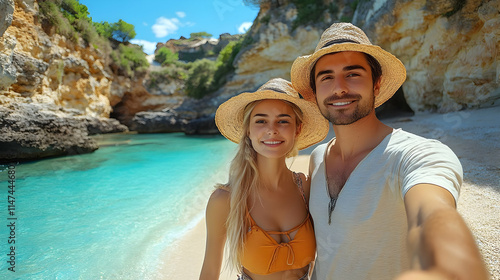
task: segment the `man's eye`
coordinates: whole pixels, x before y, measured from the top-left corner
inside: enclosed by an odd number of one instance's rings
[[[321,82],[322,81],[328,80],[333,78],[330,76],[325,76],[321,78]]]

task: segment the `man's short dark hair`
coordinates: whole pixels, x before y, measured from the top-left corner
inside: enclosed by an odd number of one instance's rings
[[[371,69],[373,85],[379,80],[382,75],[382,69],[380,63],[372,56],[366,53],[362,53],[364,54]],[[310,86],[315,94],[316,94],[315,75],[315,69],[316,63],[315,63],[311,71],[310,76]],[[334,54],[339,52],[332,52],[334,53],[328,53],[330,54]]]

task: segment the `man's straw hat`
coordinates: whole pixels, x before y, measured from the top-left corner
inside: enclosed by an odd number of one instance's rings
[[[316,48],[314,54],[299,57],[294,61],[291,71],[291,80],[294,87],[306,100],[315,101],[315,96],[310,84],[310,74],[313,67],[320,58],[325,55],[331,53],[345,51],[354,51],[366,53],[374,57],[380,63],[382,70],[382,74],[380,88],[380,92],[375,99],[375,107],[379,106],[389,99],[398,89],[402,85],[406,78],[406,71],[402,62],[393,55],[377,46],[372,45],[365,33],[359,28],[349,23],[334,23],[329,28],[324,31]]]
[[[216,124],[222,135],[233,142],[237,143],[241,140],[243,131],[243,115],[245,107],[250,103],[257,100],[273,99],[284,100],[294,104],[303,112],[303,118],[302,129],[297,138],[297,146],[299,150],[304,149],[321,141],[326,138],[329,128],[328,121],[322,116],[317,106],[313,103],[300,98],[299,94],[292,86],[290,82],[280,78],[276,78],[269,81],[263,85],[255,92],[245,92],[233,97],[219,106],[216,112],[215,119]]]

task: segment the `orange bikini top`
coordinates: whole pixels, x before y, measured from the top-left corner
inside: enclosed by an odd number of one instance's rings
[[[312,221],[308,210],[308,215],[302,223],[295,227],[287,231],[282,232],[278,231],[265,231],[256,224],[248,211],[247,217],[249,217],[250,225],[245,241],[243,255],[241,259],[242,266],[251,272],[257,274],[265,275],[277,272],[302,268],[311,263],[315,259],[316,243]],[[278,243],[270,234],[287,235],[289,242]],[[294,173],[295,179],[305,203],[305,198],[302,186],[302,182],[299,174]],[[293,239],[290,238],[290,234],[297,231]]]

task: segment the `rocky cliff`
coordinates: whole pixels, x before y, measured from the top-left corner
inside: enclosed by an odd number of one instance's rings
[[[317,20],[294,28],[294,23],[297,19],[298,11],[293,1],[273,0],[261,5],[261,9],[248,34],[252,39],[253,43],[241,52],[235,64],[237,69],[234,76],[225,87],[225,92],[237,92],[241,89],[254,89],[272,77],[283,77],[289,79],[291,65],[296,56],[312,53],[324,29],[334,22],[341,21],[351,21],[365,31],[373,43],[392,53],[402,60],[407,70],[407,80],[403,86],[405,99],[414,111],[432,111],[447,112],[470,108],[499,105],[500,95],[500,0],[480,1],[462,1],[450,0],[430,1],[424,0],[324,1],[326,9]]]
[[[474,0],[470,1],[444,0],[436,1],[380,0],[378,1],[360,1],[352,22],[363,28],[374,43],[378,44],[401,59],[407,70],[407,79],[403,86],[407,102],[415,111],[434,110],[441,112],[455,111],[468,108],[475,108],[499,105],[500,93],[500,0],[482,1]]]
[[[334,22],[343,21],[350,21],[363,29],[375,44],[394,54],[403,62],[407,70],[407,80],[393,98],[383,105],[377,113],[384,116],[389,116],[395,111],[429,111],[446,112],[500,105],[500,0],[480,1],[466,1],[450,0],[430,1],[388,0],[366,1],[350,0],[313,2],[319,12],[313,10],[310,16],[315,16],[307,21],[307,6],[295,5],[300,1],[286,0],[269,0],[261,4],[259,13],[245,39],[246,45],[240,52],[234,62],[235,72],[228,80],[224,87],[215,94],[197,102],[186,100],[187,106],[181,105],[178,109],[182,116],[190,112],[202,112],[204,118],[214,112],[220,103],[241,92],[254,90],[271,78],[278,77],[289,79],[291,65],[297,56],[312,53],[323,31]]]
[[[178,39],[171,39],[164,43],[157,43],[155,54],[160,48],[165,47],[178,54],[180,61],[193,61],[197,59],[207,58],[211,58],[215,59],[221,50],[230,42],[239,40],[243,35],[239,34],[235,35],[231,35],[226,33],[219,35],[219,39],[211,38],[188,38],[182,37]]]
[[[396,102],[393,108],[400,109],[407,103],[415,111],[430,111],[447,112],[500,104],[500,0],[467,1],[457,0],[428,1],[424,0],[378,0],[374,1],[342,0],[310,1],[315,5],[304,5],[304,1],[286,0],[271,0],[261,4],[259,13],[247,34],[243,46],[234,61],[235,72],[229,75],[224,87],[200,100],[185,97],[183,80],[169,79],[157,82],[154,77],[162,75],[163,68],[152,65],[147,73],[138,73],[132,77],[123,75],[110,67],[109,49],[86,45],[83,39],[75,42],[57,34],[53,29],[43,29],[38,16],[38,3],[34,0],[0,0],[0,126],[0,159],[32,159],[41,157],[92,151],[98,148],[87,135],[128,130],[115,119],[137,131],[146,132],[183,131],[187,133],[217,133],[212,118],[218,105],[238,93],[254,90],[271,78],[277,77],[290,78],[290,67],[297,56],[312,53],[322,32],[333,22],[350,21],[365,30],[372,41],[400,58],[407,68],[407,80],[391,102]],[[214,52],[225,38],[221,36],[217,44],[209,40],[159,43],[158,47],[169,46],[179,52]]]
[[[112,91],[112,81],[116,78],[107,67],[108,63],[106,50],[100,50],[84,44],[83,40],[75,43],[60,35],[47,33],[41,26],[37,17],[38,5],[36,1],[2,0],[0,4],[0,18],[5,19],[0,22],[0,155],[0,160],[27,160],[59,155],[85,153],[97,149],[97,145],[88,135],[90,134],[127,131],[126,127],[109,118],[112,109],[110,101],[118,94]]]

